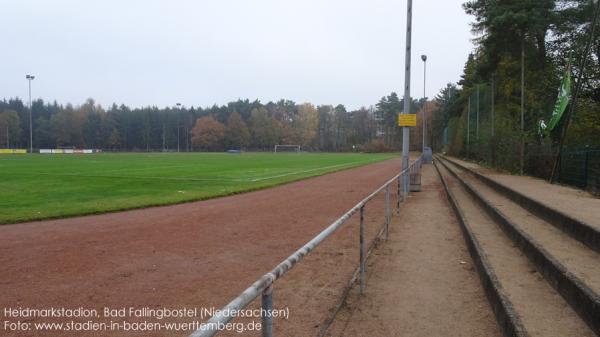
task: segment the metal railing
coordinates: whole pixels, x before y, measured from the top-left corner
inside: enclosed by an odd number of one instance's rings
[[[387,240],[392,215],[391,210],[391,191],[392,185],[397,185],[397,198],[396,211],[399,215],[400,204],[408,194],[410,189],[409,184],[404,184],[404,181],[411,181],[410,177],[420,173],[422,158],[418,158],[409,167],[390,179],[380,187],[335,221],[319,234],[269,272],[260,278],[238,296],[219,311],[205,323],[201,325],[199,329],[192,333],[189,337],[208,337],[213,336],[220,332],[224,326],[234,318],[236,312],[243,309],[260,295],[262,302],[261,310],[262,322],[262,336],[267,337],[273,336],[273,317],[269,314],[273,309],[273,283],[290,270],[321,243],[352,217],[355,213],[360,212],[359,269],[359,284],[360,293],[364,293],[365,283],[365,267],[367,255],[365,241],[365,226],[364,215],[366,204],[382,191],[385,193],[385,214],[383,227],[377,236],[376,240],[382,233]]]

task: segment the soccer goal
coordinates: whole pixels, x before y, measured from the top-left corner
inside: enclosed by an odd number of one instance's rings
[[[274,150],[275,153],[289,152],[293,152],[300,153],[301,149],[301,146],[299,145],[275,145]]]

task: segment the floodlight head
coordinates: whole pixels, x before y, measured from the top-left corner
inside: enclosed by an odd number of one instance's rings
[[[183,104],[179,103],[176,103],[176,106],[181,106]]]
[[[427,55],[421,55],[421,58],[423,62],[426,62],[427,60]]]

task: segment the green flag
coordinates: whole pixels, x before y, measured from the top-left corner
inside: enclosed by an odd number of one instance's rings
[[[569,103],[571,91],[571,84],[570,67],[567,67],[558,95],[551,118],[545,130],[548,132],[554,129],[560,120]]]

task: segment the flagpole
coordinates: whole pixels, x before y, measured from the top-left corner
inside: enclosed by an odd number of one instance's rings
[[[585,68],[587,61],[587,57],[590,52],[592,43],[594,39],[594,34],[600,11],[600,1],[595,0],[596,7],[594,13],[592,24],[590,28],[590,37],[580,63],[580,67],[575,90],[572,96],[572,101],[565,117],[565,124],[562,128],[558,151],[557,155],[556,155],[550,179],[550,183],[554,183],[556,179],[558,168],[561,158],[564,144],[568,128],[570,124],[572,115],[575,109],[579,92],[582,85],[582,81]]]

